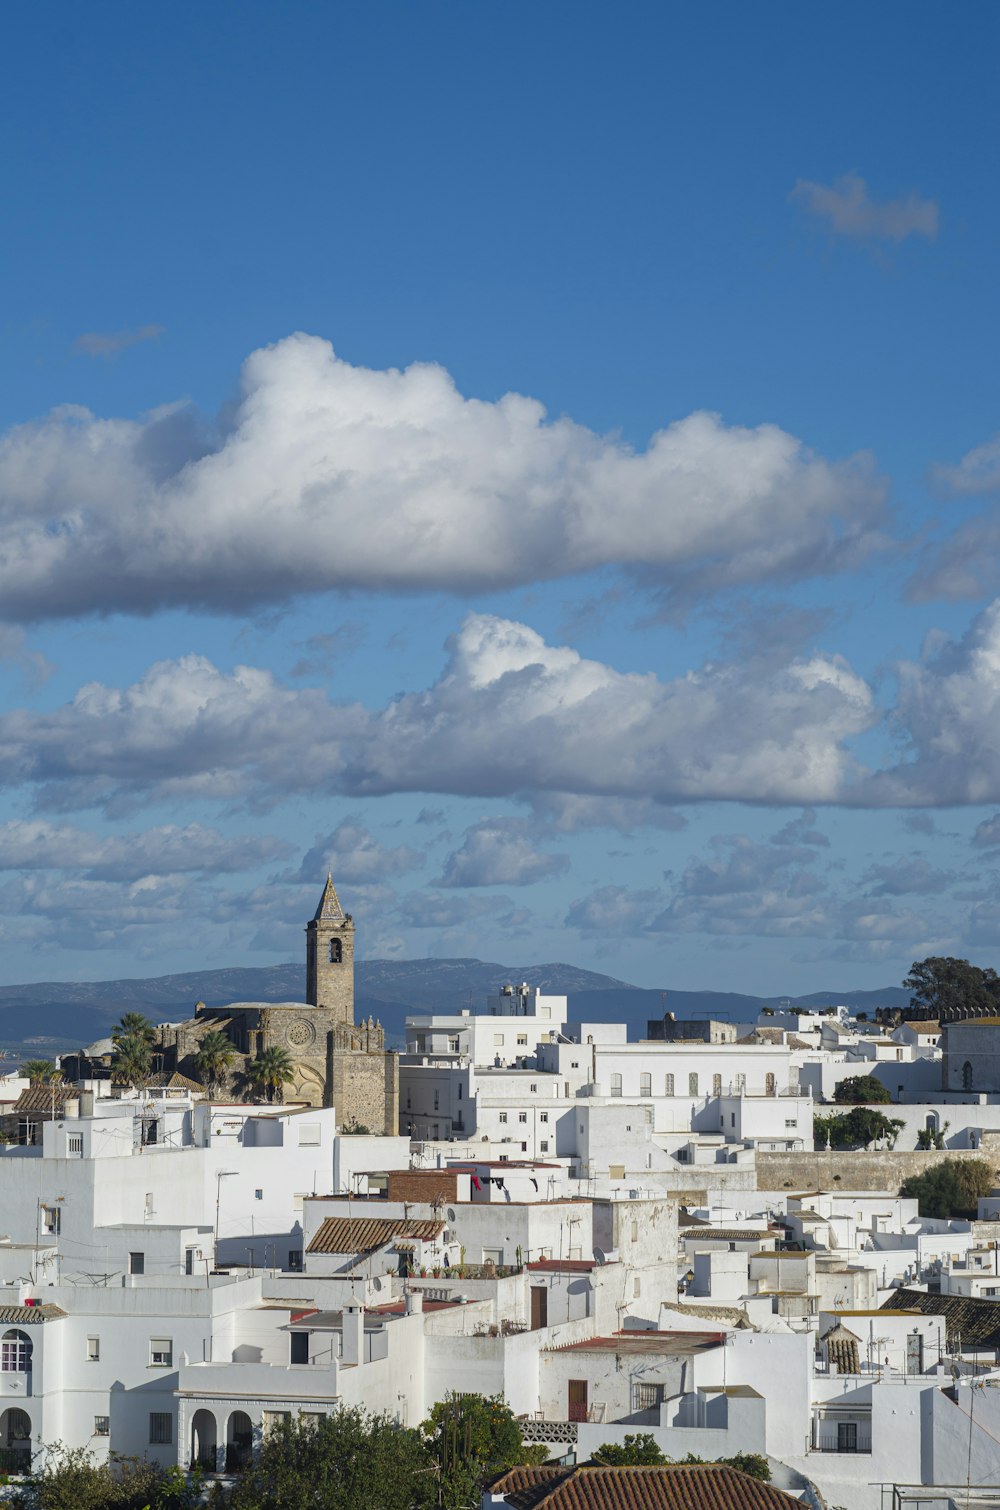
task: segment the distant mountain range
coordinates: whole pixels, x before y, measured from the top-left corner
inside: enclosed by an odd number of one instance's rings
[[[356,1015],[380,1019],[392,1044],[402,1043],[406,1014],[417,1012],[453,1012],[480,1005],[503,984],[524,982],[551,993],[569,995],[571,1014],[576,1020],[626,1022],[630,1038],[645,1036],[647,1021],[672,1010],[679,1019],[710,1015],[741,1023],[754,1023],[762,1007],[788,1004],[818,1007],[845,1003],[854,1011],[873,1012],[876,1006],[904,1007],[909,994],[900,987],[850,992],[823,991],[800,997],[767,997],[707,991],[663,991],[636,987],[615,978],[562,963],[512,966],[472,959],[361,960],[356,971]],[[0,987],[0,1045],[10,1056],[45,1057],[86,1045],[104,1036],[125,1011],[139,1011],[159,1022],[191,1016],[198,1000],[213,1006],[235,1001],[273,1002],[303,1000],[305,983],[302,964],[200,971],[145,979],[124,979],[84,983],[43,982]]]

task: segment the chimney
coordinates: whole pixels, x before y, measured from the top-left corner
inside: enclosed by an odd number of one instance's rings
[[[352,1304],[344,1307],[342,1314],[342,1344],[341,1363],[359,1365],[363,1362],[364,1310],[361,1306]]]
[[[406,1300],[405,1311],[407,1315],[422,1313],[424,1300],[423,1291],[408,1290],[406,1294]]]

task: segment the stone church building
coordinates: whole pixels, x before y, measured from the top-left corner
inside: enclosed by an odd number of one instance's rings
[[[198,1002],[193,1019],[159,1029],[163,1070],[194,1076],[194,1060],[205,1032],[221,1031],[241,1055],[230,1076],[235,1083],[262,1051],[275,1047],[285,1049],[292,1061],[296,1078],[285,1089],[285,1100],[336,1107],[338,1126],[394,1135],[398,1130],[398,1054],[385,1051],[383,1028],[370,1018],[357,1025],[354,1013],[354,921],[341,905],[331,875],[327,879],[316,913],[306,927],[306,1003],[240,1003],[210,1008]]]

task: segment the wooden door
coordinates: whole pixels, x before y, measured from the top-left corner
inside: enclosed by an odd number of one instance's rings
[[[568,1421],[573,1422],[586,1422],[588,1412],[588,1380],[568,1380]]]
[[[545,1286],[531,1286],[531,1329],[536,1330],[547,1327],[547,1299],[548,1291]]]

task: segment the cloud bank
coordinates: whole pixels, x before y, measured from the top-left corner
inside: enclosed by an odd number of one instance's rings
[[[677,595],[847,570],[879,544],[885,489],[866,455],[832,464],[774,425],[732,428],[710,413],[698,412],[659,430],[641,452],[564,418],[549,420],[538,401],[512,393],[493,403],[464,398],[438,365],[375,372],[348,364],[324,340],[298,334],[252,354],[243,366],[240,398],[220,431],[211,431],[187,406],[169,405],[136,420],[99,418],[81,407],[64,407],[0,437],[0,615],[17,622],[116,611],[146,613],[172,606],[239,612],[304,593],[345,590],[474,592],[619,566]]]
[[[600,795],[662,804],[719,799],[798,804],[839,800],[859,773],[846,743],[877,717],[871,690],[840,657],[814,654],[784,664],[713,663],[671,680],[616,669],[546,641],[526,624],[473,613],[452,640],[444,674],[427,690],[400,696],[381,709],[332,702],[321,689],[289,688],[267,671],[242,665],[225,674],[203,656],[156,663],[131,687],[87,684],[71,702],[47,713],[22,709],[0,716],[0,781],[34,787],[39,807],[62,810],[99,806],[118,814],[153,801],[186,799],[239,800],[262,809],[296,792],[370,796],[409,791],[488,797],[528,797],[534,792]],[[615,804],[608,811],[612,823],[628,821],[631,809]],[[590,803],[575,816],[594,820]]]

